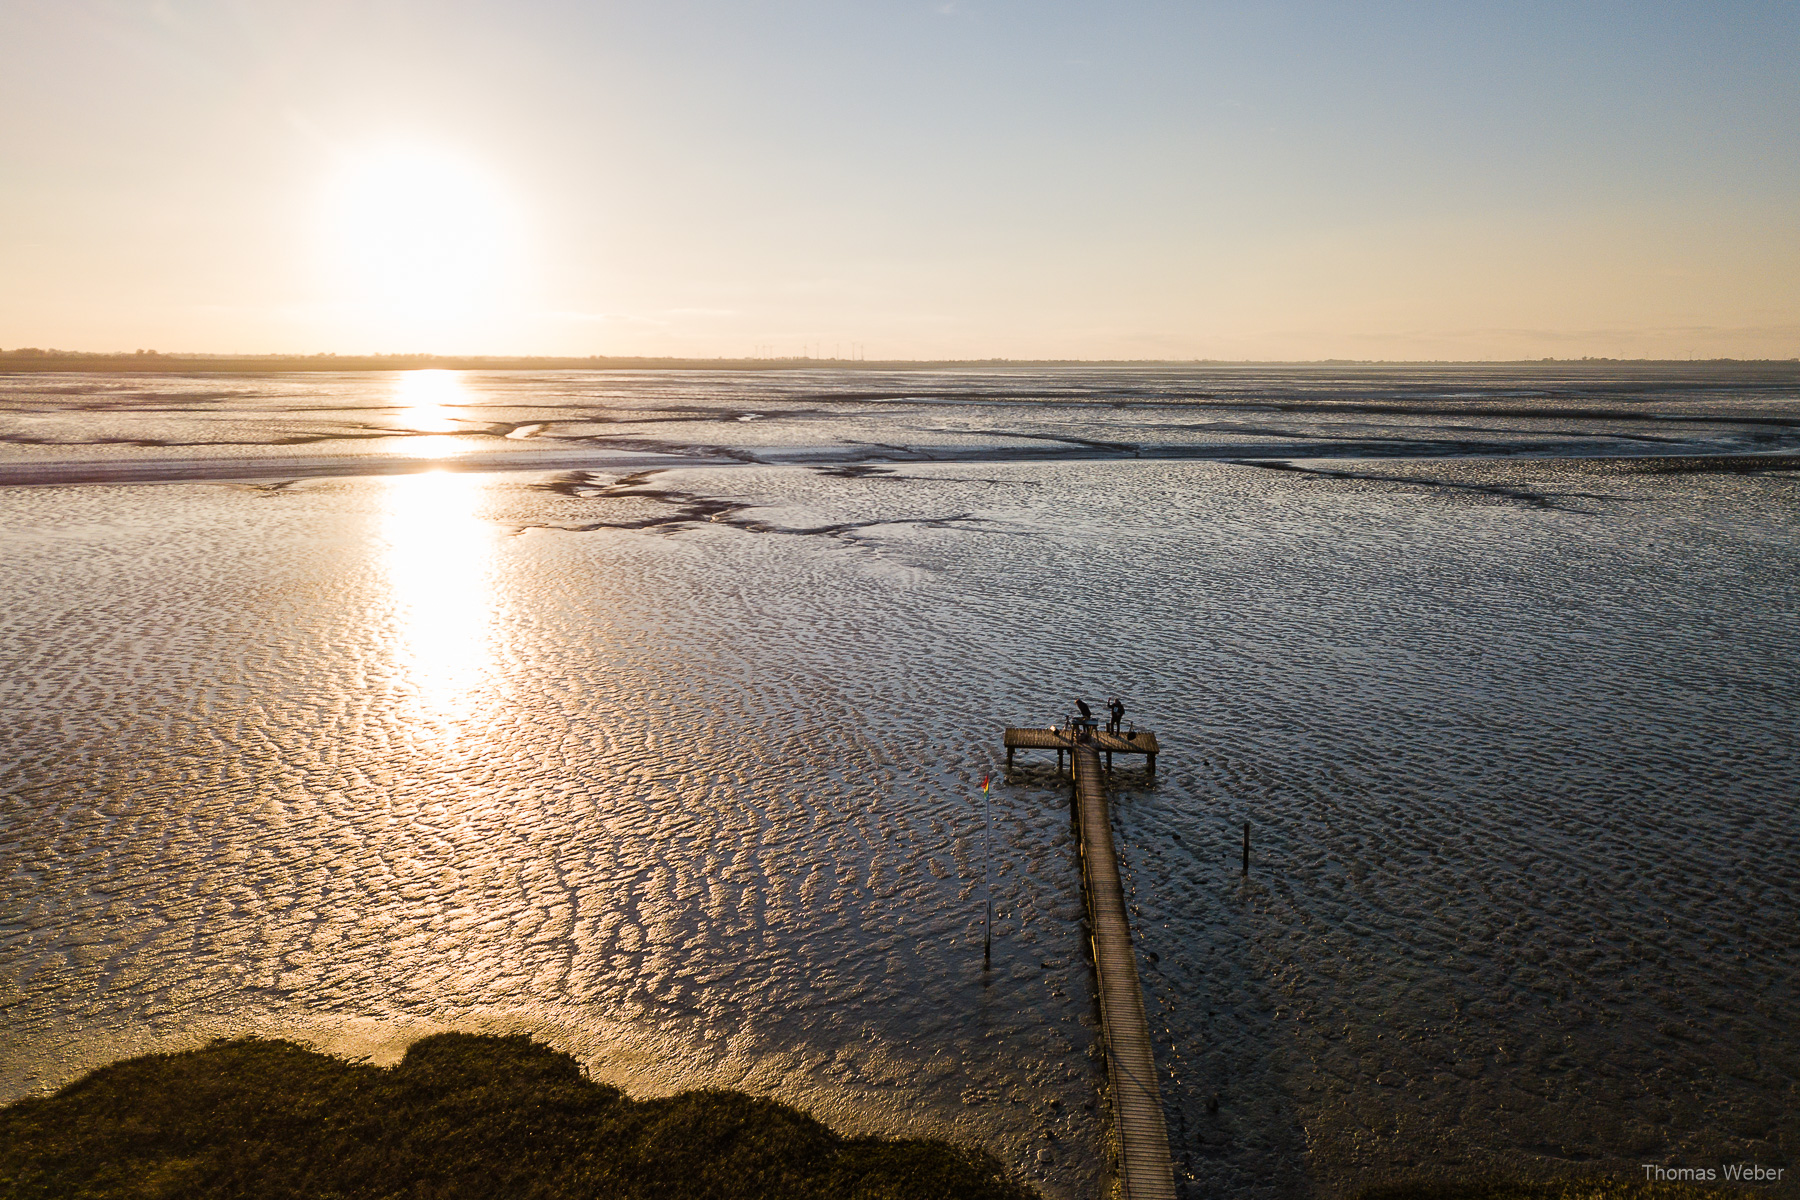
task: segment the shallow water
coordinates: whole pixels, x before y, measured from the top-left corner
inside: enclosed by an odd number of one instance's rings
[[[840,393],[869,380],[845,376],[261,379],[230,383],[276,400],[195,400],[195,380],[5,380],[15,424],[64,432],[12,450],[37,465],[154,456],[193,475],[295,435],[296,398],[374,410],[430,387],[472,412],[502,397],[619,416],[688,405],[653,448],[636,425],[591,452],[592,469],[6,488],[0,518],[5,767],[1,768],[0,1086],[9,1097],[56,1085],[117,1055],[256,1030],[384,1059],[430,1028],[535,1029],[638,1094],[716,1083],[784,1097],[847,1129],[942,1134],[987,1146],[1054,1196],[1094,1195],[1105,1172],[1095,1017],[1065,787],[1029,756],[994,791],[995,970],[981,973],[982,777],[1003,761],[998,731],[1118,692],[1166,747],[1156,780],[1123,771],[1115,820],[1178,1168],[1187,1195],[1335,1196],[1396,1173],[1493,1167],[1535,1173],[1744,1157],[1783,1166],[1798,1145],[1800,679],[1800,473],[1719,456],[1788,447],[1794,381],[1584,379],[1513,421],[1507,458],[1445,456],[1469,416],[1421,410],[1508,405],[1544,379],[1390,379],[1233,381],[1232,404],[1291,404],[1282,459],[1231,449],[1172,393],[1226,390],[1217,377],[1070,373],[901,380],[930,399],[930,421]],[[355,450],[378,470],[477,453],[435,425]],[[1638,428],[1595,398],[1690,420],[1650,463]],[[1347,420],[1383,423],[1357,458],[1294,457],[1297,443],[1343,448]],[[255,450],[195,449],[182,424],[228,426]],[[121,427],[88,425],[99,389],[128,395]],[[640,476],[618,453],[689,460]],[[1237,871],[1241,822],[1253,824],[1253,873]],[[1331,404],[1416,407],[1347,417]],[[773,417],[802,393],[819,413]]]
[[[414,469],[425,459],[483,466],[608,467],[678,463],[866,463],[1054,459],[1709,454],[1800,450],[1800,370],[1790,363],[1362,368],[1346,367],[1085,368],[1064,370],[671,372],[401,372],[393,374],[227,375],[0,375],[0,483],[348,474]]]

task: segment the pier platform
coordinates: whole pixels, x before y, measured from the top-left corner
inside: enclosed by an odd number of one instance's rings
[[[1147,756],[1146,769],[1153,774],[1156,768],[1156,758],[1160,748],[1156,735],[1148,731],[1117,733],[1096,729],[1089,734],[1093,748],[1106,755],[1106,767],[1111,770],[1113,754],[1139,754]],[[1014,752],[1018,749],[1053,749],[1058,751],[1058,768],[1063,769],[1064,755],[1076,745],[1073,735],[1064,729],[1007,727],[1004,732],[1003,744],[1007,751],[1007,767],[1014,766]]]

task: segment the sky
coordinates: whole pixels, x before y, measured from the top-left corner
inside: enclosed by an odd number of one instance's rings
[[[1800,3],[1383,3],[1035,2],[468,0],[0,0],[0,347],[216,352],[1153,359],[1800,356]]]

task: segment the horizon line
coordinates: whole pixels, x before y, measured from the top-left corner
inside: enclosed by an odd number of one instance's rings
[[[1800,357],[1628,358],[1609,356],[1490,358],[1483,359],[1321,358],[1272,359],[1180,358],[914,358],[878,359],[799,356],[569,355],[446,354],[425,352],[318,353],[242,352],[82,351],[29,347],[0,350],[0,373],[43,369],[46,365],[80,362],[114,371],[126,368],[215,367],[237,364],[300,370],[362,370],[395,369],[402,363],[414,369],[441,364],[459,364],[446,369],[562,368],[644,366],[767,369],[826,366],[843,369],[905,368],[963,366],[1075,367],[1276,366],[1510,366],[1556,364],[1675,365],[1731,364],[1780,365],[1800,363]]]

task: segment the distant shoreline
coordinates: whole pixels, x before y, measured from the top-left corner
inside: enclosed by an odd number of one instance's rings
[[[122,353],[23,350],[0,351],[0,374],[67,372],[100,373],[204,373],[239,374],[315,372],[332,373],[436,369],[459,370],[621,371],[634,370],[705,371],[784,371],[818,369],[845,371],[895,371],[956,369],[1139,368],[1149,369],[1240,368],[1331,368],[1614,367],[1692,368],[1728,366],[1800,368],[1800,359],[1628,359],[1591,357],[1562,359],[1468,360],[1245,360],[1189,359],[1040,360],[1008,359],[882,360],[795,358],[698,358],[607,356],[570,357],[532,356],[460,356],[423,354],[363,355],[272,355]]]

